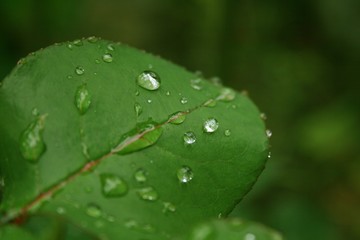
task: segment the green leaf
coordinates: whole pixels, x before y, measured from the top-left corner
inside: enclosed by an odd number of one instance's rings
[[[283,240],[282,236],[277,232],[260,224],[248,221],[246,221],[236,218],[231,219],[213,220],[200,224],[195,227],[190,234],[188,240],[237,240],[241,239],[246,240],[254,240],[258,239],[263,240]]]
[[[37,214],[51,214],[60,215],[65,219],[104,239],[184,239],[194,225],[219,215],[226,216],[251,188],[264,167],[268,153],[268,140],[260,113],[247,96],[208,81],[199,76],[160,58],[121,44],[91,38],[79,44],[67,43],[57,44],[34,53],[21,60],[9,76],[5,78],[0,89],[0,165],[2,226],[7,226],[14,220]],[[41,128],[35,127],[41,118]]]

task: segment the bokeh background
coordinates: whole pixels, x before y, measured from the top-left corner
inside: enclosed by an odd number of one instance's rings
[[[219,77],[223,83],[241,91],[246,90],[262,111],[267,114],[267,125],[273,131],[271,157],[264,172],[252,191],[238,206],[231,215],[238,216],[261,222],[281,231],[289,240],[322,239],[330,240],[345,239],[360,239],[360,100],[360,0],[354,0],[147,0],[64,0],[60,1],[38,0],[0,0],[0,79],[4,78],[11,70],[19,59],[29,53],[54,43],[95,35],[107,39],[122,42],[161,56],[194,71],[200,70],[207,77]]]

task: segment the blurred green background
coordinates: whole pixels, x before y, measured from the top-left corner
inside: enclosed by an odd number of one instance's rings
[[[267,125],[273,131],[271,157],[264,172],[253,190],[233,212],[232,216],[240,216],[263,223],[281,231],[287,239],[348,239],[360,239],[360,133],[358,125],[360,121],[360,0],[187,0],[80,0],[76,1],[22,0],[0,0],[0,79],[4,78],[15,65],[19,58],[50,44],[94,35],[110,40],[119,41],[161,56],[194,71],[199,70],[207,77],[219,77],[223,83],[241,91],[246,90],[259,107],[268,116]]]

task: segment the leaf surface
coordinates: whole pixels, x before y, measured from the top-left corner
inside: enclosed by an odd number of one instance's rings
[[[4,81],[0,89],[0,176],[2,180],[1,197],[2,224],[34,214],[57,214],[104,239],[183,239],[191,227],[200,222],[219,215],[226,216],[251,188],[264,167],[268,152],[268,142],[263,121],[258,110],[247,96],[208,81],[199,76],[160,58],[121,44],[91,38],[75,45],[71,42],[55,45],[31,54],[22,60]]]

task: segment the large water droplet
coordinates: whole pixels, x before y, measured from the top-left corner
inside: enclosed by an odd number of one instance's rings
[[[83,67],[81,66],[77,66],[75,69],[75,73],[78,75],[83,75],[85,71]]]
[[[230,129],[226,129],[224,132],[224,135],[228,137],[229,136],[231,135],[231,130]]]
[[[89,205],[88,203],[86,210],[86,214],[91,217],[97,218],[101,216],[102,214],[101,208],[96,204],[94,203],[90,203]]]
[[[98,38],[94,36],[90,36],[92,37],[88,37],[87,41],[91,43],[94,43],[98,41]]]
[[[158,90],[161,84],[160,78],[155,72],[151,71],[143,71],[137,78],[137,84],[143,88],[149,90]]]
[[[81,114],[82,114],[86,113],[90,106],[91,102],[91,95],[88,90],[86,84],[81,85],[83,86],[78,87],[78,88],[75,94],[75,104],[80,113]]]
[[[234,99],[236,96],[236,92],[233,90],[229,88],[222,88],[220,92],[220,96],[217,99],[219,100],[228,102],[234,100]]]
[[[169,202],[163,202],[163,209],[162,211],[163,213],[174,212],[176,211],[176,206],[173,204]]]
[[[152,187],[147,187],[140,189],[137,191],[140,198],[147,201],[156,201],[158,198],[158,194],[154,188]]]
[[[111,43],[107,45],[107,49],[111,51],[114,51],[115,49],[113,45],[113,43],[112,45]]]
[[[126,194],[128,190],[128,187],[125,181],[119,177],[113,174],[108,173],[104,173],[100,175],[100,179],[102,187],[102,193],[103,193],[105,197],[118,197],[122,196]]]
[[[146,182],[147,179],[145,170],[140,168],[140,169],[137,170],[134,175],[135,180],[139,183],[143,183]]]
[[[184,112],[179,112],[181,111],[174,113],[169,116],[169,120],[168,121],[173,124],[180,124],[184,122],[186,118],[186,116]]]
[[[185,132],[183,138],[185,144],[188,145],[194,144],[196,141],[196,136],[194,132],[188,131],[189,132]]]
[[[45,125],[45,121],[46,115],[41,115],[25,129],[22,133],[20,137],[20,151],[23,157],[27,160],[31,162],[37,162],[41,155],[45,152],[46,146],[43,139],[43,133]]]
[[[114,153],[125,154],[137,151],[144,148],[148,147],[154,144],[160,137],[162,133],[162,129],[160,125],[149,119],[147,122],[138,123],[136,127],[132,130],[122,136],[118,145],[111,151]]]
[[[204,132],[208,133],[212,133],[216,131],[218,129],[219,125],[218,121],[214,118],[209,118],[211,119],[208,119],[204,122],[203,127]]]
[[[142,106],[138,103],[136,102],[134,106],[135,112],[137,116],[140,116],[142,112]]]
[[[182,104],[184,104],[188,103],[188,99],[186,97],[182,97],[180,100],[181,105]]]
[[[108,54],[104,54],[102,58],[104,62],[109,63],[111,63],[113,60],[113,58],[111,54],[107,53]]]
[[[202,79],[201,78],[197,78],[195,79],[191,79],[190,82],[191,87],[196,90],[200,90],[202,89],[204,84]]]
[[[268,129],[266,131],[266,135],[269,139],[272,135],[272,131]]]
[[[186,166],[184,166],[179,169],[178,168],[177,175],[177,176],[180,182],[182,183],[186,183],[190,182],[193,178],[194,176],[193,172],[190,167]]]
[[[73,44],[76,46],[82,46],[83,44],[82,40],[81,39],[77,39],[73,41]]]

